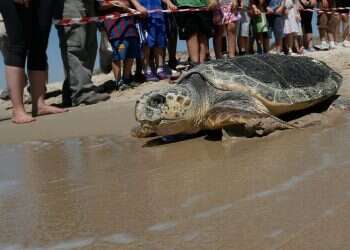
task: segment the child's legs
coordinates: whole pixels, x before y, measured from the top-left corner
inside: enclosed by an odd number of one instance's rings
[[[214,48],[216,59],[218,59],[222,57],[222,39],[224,32],[224,25],[217,25],[215,26],[214,43]]]
[[[113,75],[114,73],[115,80],[117,80],[117,81],[121,79],[121,61],[117,61],[113,60],[112,65]]]
[[[168,17],[169,25],[168,45],[169,62],[173,63],[177,61],[176,56],[177,43],[178,35],[175,17],[173,15]],[[165,56],[165,53],[164,54]]]
[[[235,56],[236,50],[236,22],[234,22],[226,25],[228,45],[228,54],[231,58]]]
[[[134,37],[128,37],[130,38],[126,38],[126,45],[127,52],[124,59],[123,75],[123,79],[127,79],[127,80],[131,79],[131,75],[132,67],[134,59],[136,59],[136,60],[141,58],[140,48],[140,44],[138,38]]]
[[[164,66],[164,55],[163,57],[164,53],[163,54],[164,50],[163,48],[155,47],[154,50],[155,66],[157,69],[165,67]]]
[[[206,59],[209,52],[208,39],[206,35],[199,33],[198,35],[198,39],[199,45],[198,43],[199,51],[199,63],[201,63],[205,62]]]
[[[143,60],[144,65],[144,69],[145,73],[147,70],[147,72],[151,71],[150,62],[150,48],[146,45],[145,44],[143,49],[144,55],[144,62]]]
[[[263,32],[265,33],[262,33],[263,41],[263,51],[264,53],[268,53],[268,52],[270,48],[270,42],[269,37],[267,32]]]
[[[191,62],[195,63],[199,63],[200,62],[199,51],[199,42],[198,33],[194,33],[189,36],[186,41],[187,47],[187,49]]]
[[[277,52],[281,52],[283,39],[284,35],[283,31],[284,29],[284,21],[283,17],[279,16],[275,16],[273,24],[273,28],[275,39],[275,47]]]
[[[123,79],[129,79],[127,80],[131,79],[131,72],[134,59],[132,58],[127,58],[126,60],[125,58],[123,65],[124,63],[123,68]]]
[[[346,41],[344,40],[349,40],[349,18],[348,13],[346,13],[341,16],[343,27],[343,40]]]
[[[328,24],[328,18],[327,14],[323,13],[319,14],[318,17],[319,28],[320,40],[322,41],[326,41],[327,39],[327,31],[328,27],[327,22]]]

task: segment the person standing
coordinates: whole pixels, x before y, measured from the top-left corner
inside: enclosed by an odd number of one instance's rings
[[[110,99],[108,94],[96,92],[95,87],[92,81],[92,77],[97,51],[97,28],[96,23],[89,23],[87,24],[77,24],[69,26],[57,26],[58,34],[60,42],[61,54],[65,71],[65,79],[63,85],[62,96],[63,106],[77,106],[81,104],[89,105]],[[96,15],[96,11],[95,0],[55,0],[59,1],[55,17],[59,19],[63,18],[76,18]]]
[[[304,36],[303,37],[304,46],[308,52],[313,52],[314,50],[312,40],[313,33],[312,26],[312,18],[313,14],[312,10],[316,5],[316,0],[299,0],[300,6],[299,4],[301,19],[301,23],[303,31]]]
[[[46,18],[50,15],[45,10],[48,0],[37,0],[32,2],[31,0],[0,0],[0,12],[3,16],[7,34],[9,40],[7,54],[5,58],[5,70],[6,78],[13,106],[12,117],[13,122],[19,124],[29,123],[35,120],[32,116],[51,114],[64,112],[66,110],[47,105],[44,98],[46,90],[45,84],[47,83],[48,75],[48,69],[46,52],[51,23]],[[29,81],[31,85],[32,105],[32,115],[26,113],[23,101],[23,94],[25,83],[25,65],[27,65]]]
[[[211,12],[186,12],[182,13],[177,13],[176,21],[178,25],[179,31],[179,36],[181,40],[186,40],[187,48],[191,64],[194,65],[201,63],[205,61],[207,57],[208,47],[208,39],[213,35],[212,28],[212,16]],[[208,7],[208,0],[177,0],[176,3],[179,9],[187,9]]]

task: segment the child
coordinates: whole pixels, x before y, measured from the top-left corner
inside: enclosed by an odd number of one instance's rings
[[[167,45],[167,41],[166,22],[164,13],[160,12],[154,12],[149,14],[147,18],[143,23],[143,27],[145,34],[146,41],[144,47],[144,73],[146,81],[157,81],[168,78],[169,76],[166,72],[164,66],[164,52]],[[148,11],[157,10],[162,10],[162,4],[161,0],[140,0],[140,4],[145,7]],[[174,10],[178,8],[169,0],[162,0],[167,5],[168,9]],[[151,61],[150,52],[151,49],[153,49],[153,57],[154,61]],[[151,65],[154,65],[156,69],[156,72],[153,71]]]
[[[253,18],[252,19],[252,23],[255,35],[257,40],[258,46],[258,52],[259,54],[263,53],[267,53],[269,49],[268,27],[266,15],[266,9],[267,5],[265,1],[266,0],[253,0],[251,6],[252,14]]]
[[[187,13],[177,13],[176,19],[179,29],[179,36],[181,40],[186,40],[187,45],[187,49],[189,56],[191,66],[202,63],[207,59],[208,45],[208,39],[212,34],[212,17],[210,12],[191,12]],[[208,7],[208,0],[177,0],[176,3],[179,8],[197,8]]]
[[[335,37],[336,29],[338,25],[339,21],[339,15],[336,15],[338,14],[334,12],[328,13],[330,12],[323,12],[318,14],[318,24],[321,43],[320,46],[314,46],[318,49],[323,50],[334,49],[336,48],[335,41]],[[334,0],[323,0],[319,1],[319,7],[322,9],[327,9],[335,7],[334,4]]]
[[[285,0],[285,4],[286,14],[284,21],[284,30],[285,40],[286,52],[289,54],[293,54],[292,48],[297,35],[299,31],[299,26],[297,20],[297,12],[295,4],[292,0]]]
[[[285,14],[284,0],[270,0],[268,3],[267,9],[269,28],[270,28],[270,32],[273,32],[275,39],[275,53],[279,54],[281,53],[282,45],[282,40],[284,36],[284,12]]]
[[[133,16],[128,16],[113,20],[107,20],[104,22],[104,26],[113,49],[113,59],[112,66],[117,90],[124,90],[132,86],[132,81],[131,72],[134,59],[140,58],[140,48],[138,34]],[[117,11],[120,13],[139,11],[144,14],[148,11],[142,6],[141,6],[137,0],[120,0],[117,4],[113,3],[103,3],[99,1],[98,2],[101,6],[102,14],[106,14],[112,10]],[[121,75],[121,65],[123,62],[123,75]],[[136,10],[130,8],[132,3]]]
[[[241,18],[240,14],[237,9],[238,8],[238,4],[237,0],[216,0],[210,2],[209,7],[210,9],[214,9],[213,14],[213,22],[215,26],[214,45],[215,43],[215,53],[216,59],[222,58],[222,37],[226,29],[227,38],[228,56],[231,58],[235,56],[236,48],[236,27],[237,21]]]
[[[248,12],[249,8],[250,4],[251,6],[250,0],[240,0],[241,17],[239,25],[239,34],[238,41],[239,53],[240,55],[244,55],[249,52],[251,52],[250,45],[250,30],[251,18]]]
[[[350,42],[349,23],[349,12],[350,2],[347,0],[335,0],[336,9],[337,8],[344,8],[337,11],[340,15],[340,22],[338,23],[338,27],[341,21],[342,23],[342,28],[343,44],[342,42],[343,47],[349,48],[350,46]],[[337,30],[338,31],[339,31],[339,26]],[[338,34],[340,32],[335,32]]]

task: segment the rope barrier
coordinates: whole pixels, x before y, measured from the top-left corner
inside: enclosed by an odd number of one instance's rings
[[[131,13],[115,13],[103,16],[87,17],[71,18],[55,19],[53,24],[60,26],[82,25],[90,23],[100,23],[109,20],[116,20],[123,17],[132,16],[138,16],[142,14],[138,11]],[[172,10],[160,10],[162,9],[151,10],[147,12],[149,14],[161,12],[162,13],[185,13],[209,11],[209,10],[206,6],[201,8],[191,8]],[[318,8],[299,10],[306,12],[313,12],[330,14],[339,15],[350,15],[346,13],[340,13],[336,11],[350,10],[350,7],[341,7],[337,8],[322,9]],[[111,3],[115,2],[115,0],[96,0],[103,3]]]

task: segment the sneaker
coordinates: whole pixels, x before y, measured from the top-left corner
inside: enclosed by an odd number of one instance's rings
[[[126,81],[123,79],[118,80],[120,81],[115,81],[116,89],[118,91],[124,91],[128,89],[131,89],[132,87],[129,83],[129,82],[127,79]]]
[[[158,71],[157,74],[157,75],[160,80],[169,79],[171,77],[171,73],[170,75],[163,67],[162,69],[156,70]]]
[[[344,40],[343,45],[343,47],[348,48],[350,48],[350,41],[346,40]]]
[[[145,76],[141,73],[137,73],[133,76],[133,80],[138,83],[140,83],[140,84],[145,82]]]
[[[105,93],[101,93],[93,92],[91,94],[84,99],[78,103],[74,103],[74,106],[77,106],[81,104],[89,105],[96,104],[100,102],[106,101],[106,100],[110,99],[110,95]]]
[[[329,48],[332,49],[337,49],[337,46],[334,41],[331,41],[329,44]]]
[[[170,80],[172,81],[176,81],[181,76],[181,72],[180,72],[176,70],[171,70],[171,75]]]
[[[320,45],[314,47],[320,50],[329,50],[329,48],[330,48],[328,43],[326,41],[322,41]]]
[[[145,80],[148,81],[158,82],[159,80],[158,76],[156,75],[152,72],[147,72],[143,75],[145,76]]]

